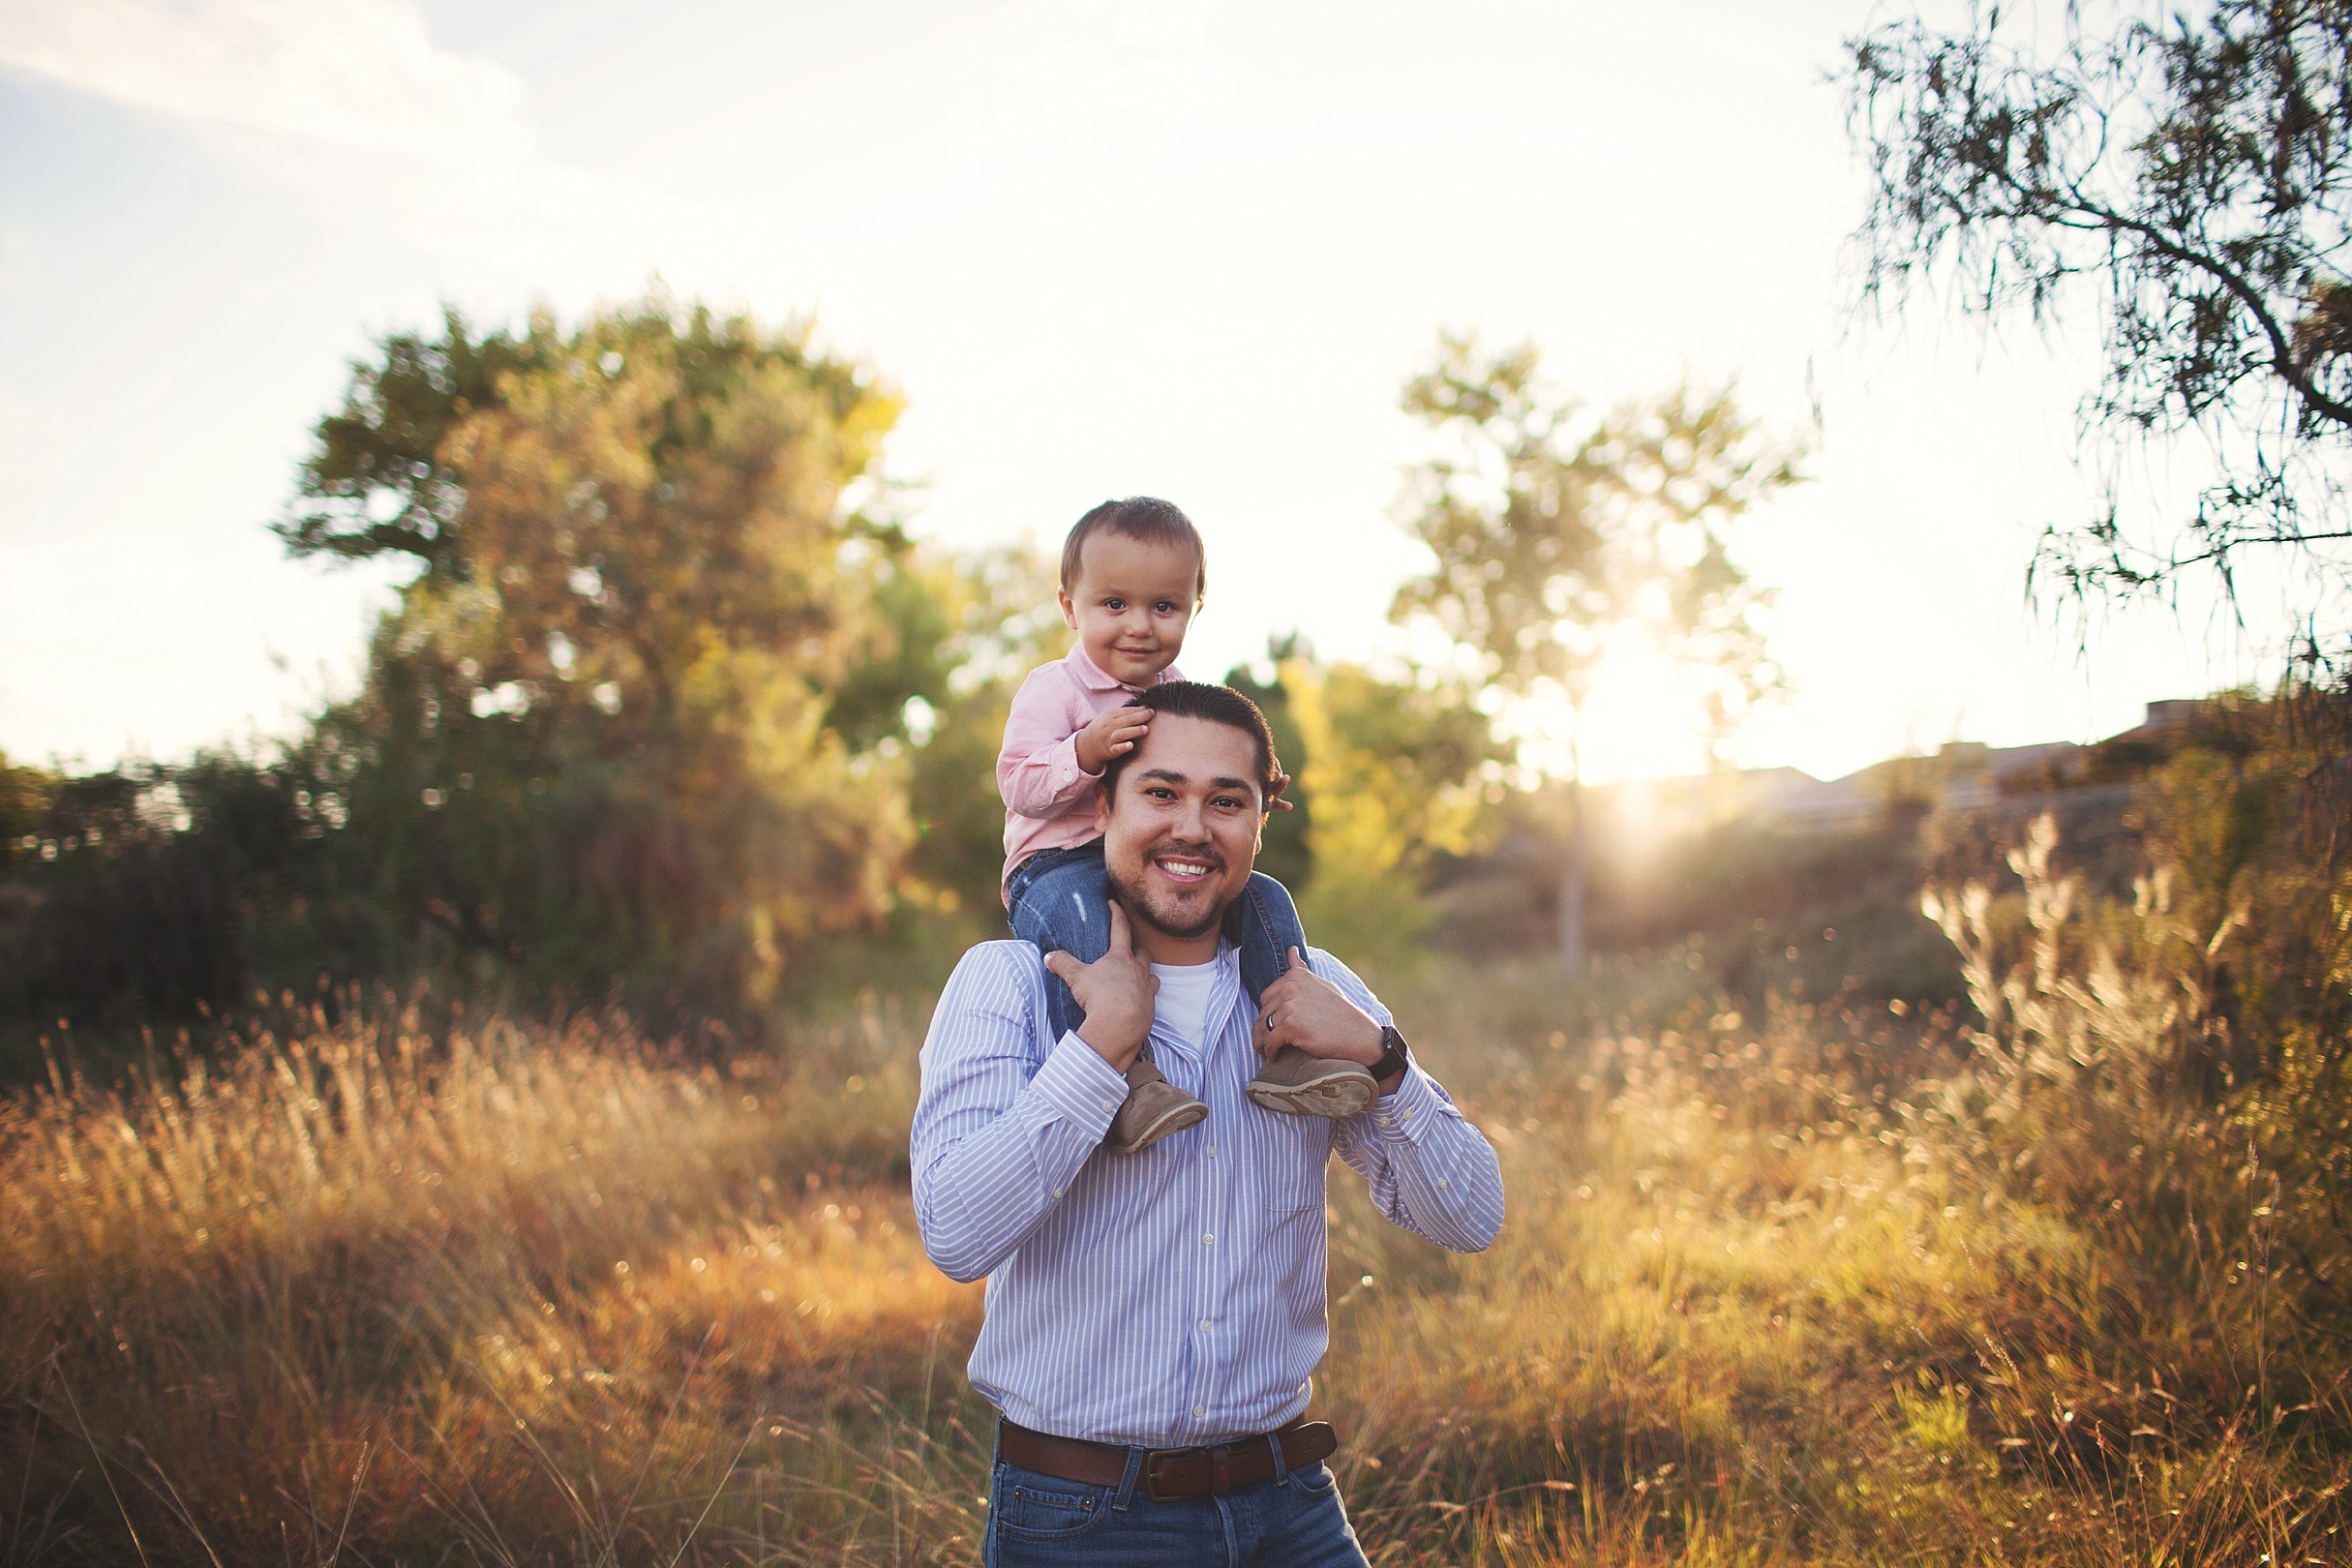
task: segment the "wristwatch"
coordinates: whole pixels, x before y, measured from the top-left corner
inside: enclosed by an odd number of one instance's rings
[[[1401,1072],[1408,1066],[1409,1060],[1407,1044],[1401,1033],[1392,1026],[1382,1026],[1383,1050],[1380,1057],[1367,1068],[1375,1082],[1384,1081],[1392,1075]]]

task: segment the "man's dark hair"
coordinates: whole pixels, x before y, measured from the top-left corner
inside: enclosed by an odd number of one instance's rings
[[[1241,730],[1253,740],[1258,769],[1262,814],[1271,810],[1274,785],[1282,773],[1270,729],[1261,709],[1248,697],[1226,686],[1191,681],[1175,681],[1149,687],[1130,699],[1131,706],[1141,707],[1159,714],[1196,718]],[[1118,778],[1140,752],[1138,747],[1106,760],[1101,785],[1105,801],[1115,799]]]
[[[1205,594],[1205,543],[1191,519],[1171,502],[1149,497],[1131,497],[1124,499],[1106,500],[1087,512],[1073,527],[1065,541],[1060,567],[1060,587],[1065,593],[1070,591],[1078,579],[1083,543],[1101,533],[1116,533],[1145,544],[1189,549],[1196,561],[1195,600]]]

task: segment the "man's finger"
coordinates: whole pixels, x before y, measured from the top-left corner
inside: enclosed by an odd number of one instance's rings
[[[1043,965],[1048,971],[1068,983],[1083,966],[1068,950],[1056,950],[1046,953],[1043,958]]]
[[[1261,1014],[1258,1027],[1253,1034],[1252,1044],[1261,1056],[1271,1059],[1284,1044],[1290,1043],[1288,1035],[1282,1027],[1281,1007],[1274,1004],[1269,990],[1269,1004]]]
[[[1110,931],[1108,952],[1124,956],[1132,956],[1131,935],[1124,908],[1114,899],[1109,904]]]

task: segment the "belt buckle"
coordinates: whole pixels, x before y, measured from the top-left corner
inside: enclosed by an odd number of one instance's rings
[[[1145,1492],[1156,1504],[1164,1504],[1185,1499],[1161,1494],[1159,1483],[1159,1472],[1161,1460],[1178,1458],[1198,1451],[1187,1449],[1155,1450],[1147,1454],[1142,1472]]]

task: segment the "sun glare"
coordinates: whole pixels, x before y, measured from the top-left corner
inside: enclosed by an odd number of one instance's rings
[[[1707,763],[1704,697],[1689,674],[1655,649],[1618,648],[1602,660],[1588,699],[1579,708],[1563,698],[1532,699],[1510,709],[1510,723],[1522,738],[1523,762],[1558,777],[1574,774],[1588,784],[1683,777],[1704,772]]]

